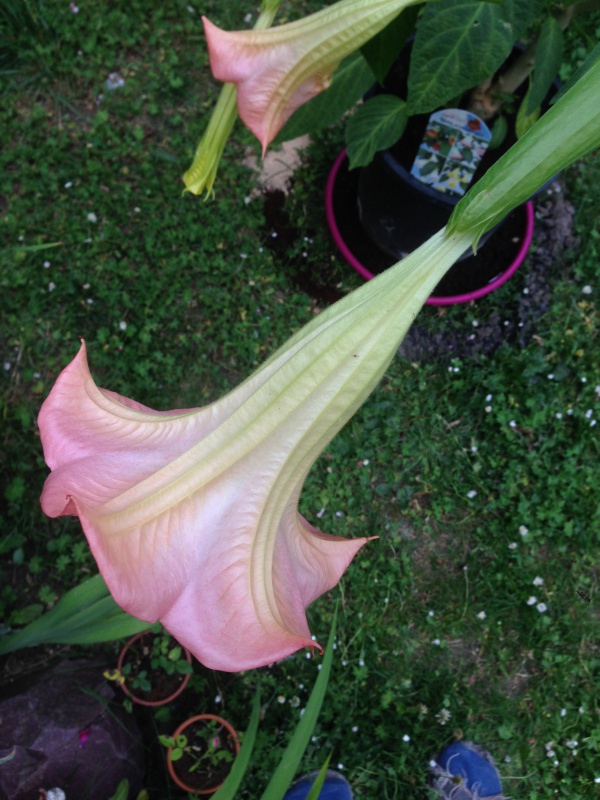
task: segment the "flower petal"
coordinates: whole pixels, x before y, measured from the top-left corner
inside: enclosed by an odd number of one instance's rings
[[[286,121],[296,109],[330,85],[331,77],[341,60],[353,52],[380,31],[405,8],[423,0],[342,0],[300,20],[265,30],[222,31],[203,16],[204,27],[209,49],[211,68],[216,79],[236,84],[239,116],[262,143],[263,153]]]
[[[299,493],[313,461],[376,386],[419,308],[445,271],[472,242],[468,234],[446,237],[441,232],[402,262],[314,318],[242,384],[218,402],[199,410],[158,412],[95,386],[89,372],[84,348],[61,374],[40,413],[39,422],[46,459],[52,470],[43,490],[42,507],[48,515],[78,514],[100,570],[115,600],[132,615],[150,621],[158,619],[208,667],[226,670],[246,669],[272,662],[304,646],[312,646],[305,615],[305,607],[335,584],[366,538],[349,541],[318,532],[297,514]]]

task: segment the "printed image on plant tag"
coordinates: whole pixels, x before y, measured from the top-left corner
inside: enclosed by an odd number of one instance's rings
[[[473,113],[460,109],[445,109],[434,112],[429,118],[424,137],[411,170],[411,174],[422,182],[441,192],[462,196],[466,191],[491,139],[491,132],[485,123]]]

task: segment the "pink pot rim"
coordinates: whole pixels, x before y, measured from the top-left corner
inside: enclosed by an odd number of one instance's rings
[[[147,701],[137,696],[127,687],[125,682],[120,684],[123,691],[134,703],[145,706],[156,707],[168,704],[182,693],[190,680],[191,674],[188,673],[183,676],[183,680],[177,689],[168,697],[161,700],[153,701]],[[130,646],[138,640],[152,631],[149,629],[137,634],[128,640],[122,649],[120,653],[117,665],[117,670],[121,672],[126,653]],[[193,663],[190,651],[183,647],[185,657],[189,664]]]
[[[526,228],[524,237],[517,255],[511,265],[495,279],[483,287],[471,292],[452,296],[431,296],[426,300],[427,305],[443,306],[469,302],[485,296],[501,286],[510,279],[522,263],[530,247],[533,235],[534,221],[534,211],[533,204],[531,199],[524,204],[526,216]],[[325,201],[326,217],[332,236],[337,247],[347,262],[366,280],[370,280],[375,277],[354,255],[349,249],[340,232],[336,222],[333,205],[333,195],[335,183],[340,168],[346,157],[346,149],[343,149],[335,161],[330,171],[326,184]]]

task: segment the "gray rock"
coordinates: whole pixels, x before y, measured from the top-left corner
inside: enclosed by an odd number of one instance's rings
[[[27,688],[12,696],[0,700],[0,800],[39,800],[41,788],[47,790],[59,787],[65,792],[67,800],[105,800],[112,795],[123,778],[127,777],[133,797],[141,787],[144,774],[144,752],[138,727],[133,716],[126,713],[120,704],[108,704],[116,694],[102,676],[106,664],[79,660],[63,662],[31,679]]]

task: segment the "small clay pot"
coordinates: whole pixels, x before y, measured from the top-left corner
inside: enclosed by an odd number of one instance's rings
[[[223,745],[232,754],[233,758],[231,762],[218,766],[209,765],[191,773],[185,768],[190,762],[190,758],[184,753],[183,757],[176,761],[171,761],[172,746],[167,751],[167,765],[170,776],[177,785],[185,791],[200,795],[211,795],[220,788],[230,771],[234,760],[240,749],[239,737],[234,728],[225,720],[220,717],[209,714],[195,716],[187,720],[179,726],[173,735],[174,740],[183,733],[190,741],[190,736],[193,730],[203,726],[208,722],[213,721],[219,726],[219,736],[226,740]]]
[[[189,682],[190,674],[175,673],[168,675],[161,670],[155,670],[151,673],[153,680],[152,690],[145,692],[136,689],[137,695],[127,685],[128,676],[124,676],[126,681],[121,684],[121,688],[130,698],[134,702],[140,705],[155,707],[167,704],[180,695]],[[128,640],[120,653],[117,666],[118,671],[122,673],[122,668],[135,652],[139,655],[137,659],[143,666],[144,659],[148,660],[148,671],[151,672],[149,656],[143,653],[144,643],[147,639],[151,648],[152,639],[157,635],[148,630],[140,633]],[[193,663],[191,653],[183,647],[185,657],[189,664]]]

